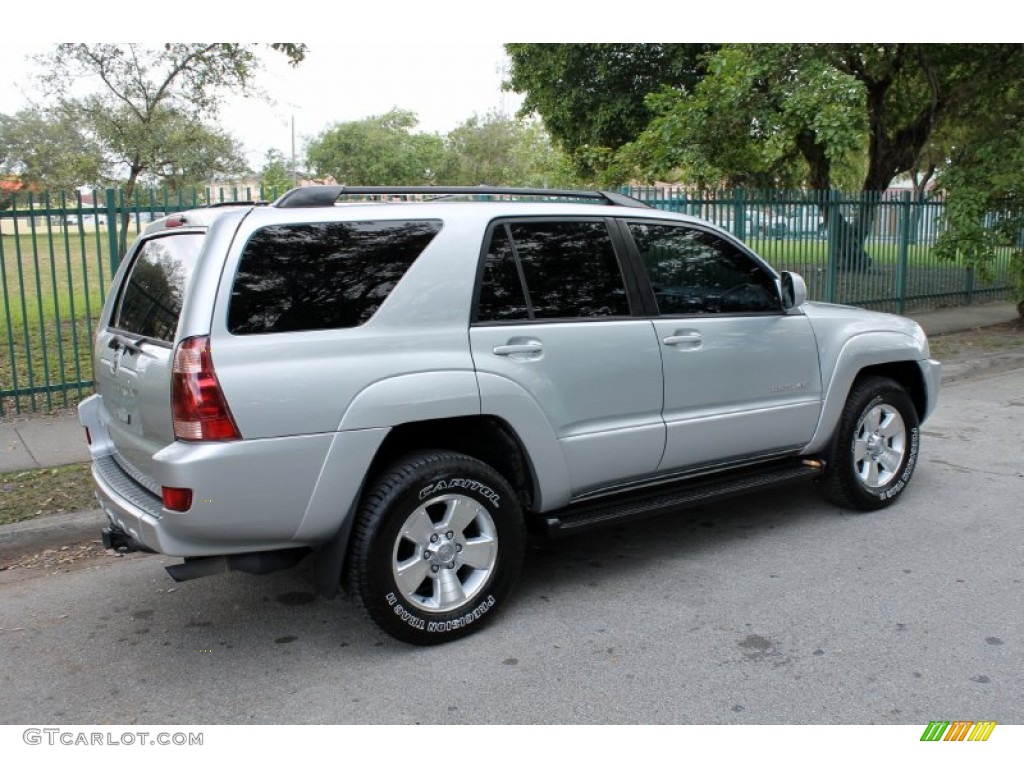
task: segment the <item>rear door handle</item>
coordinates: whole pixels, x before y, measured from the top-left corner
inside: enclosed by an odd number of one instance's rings
[[[697,331],[693,331],[677,330],[671,335],[662,340],[665,345],[692,348],[698,348],[702,346],[702,335]]]
[[[528,341],[521,343],[512,343],[504,345],[500,345],[493,348],[493,354],[500,356],[523,355],[537,356],[543,351],[543,346],[541,342],[537,341]]]

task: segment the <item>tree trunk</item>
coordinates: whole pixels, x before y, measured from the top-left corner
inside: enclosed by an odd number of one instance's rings
[[[811,186],[820,195],[818,204],[825,226],[829,232],[830,258],[835,259],[837,269],[841,271],[862,271],[868,267],[870,259],[864,249],[864,244],[874,222],[877,199],[870,203],[864,202],[850,220],[844,217],[840,205],[830,192],[831,180],[831,164],[824,147],[812,131],[803,131],[796,136],[796,145],[809,165],[809,178]]]
[[[877,195],[870,193],[862,193],[860,202],[852,216],[848,217],[844,215],[838,203],[833,201],[828,207],[836,210],[828,210],[826,220],[830,229],[831,258],[835,260],[836,268],[840,271],[856,272],[866,270],[872,261],[865,248],[865,243],[874,226],[879,201]]]
[[[131,213],[129,207],[134,195],[137,180],[141,170],[132,166],[129,177],[124,187],[122,200],[120,201],[122,208],[118,217],[119,222],[118,245],[120,259],[123,259],[126,254],[128,243],[128,236],[127,231],[130,220]]]

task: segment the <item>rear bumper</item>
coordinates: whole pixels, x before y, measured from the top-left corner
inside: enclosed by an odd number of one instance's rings
[[[177,557],[204,557],[316,546],[331,538],[341,526],[359,492],[361,479],[387,430],[364,430],[225,442],[191,443],[175,442],[154,453],[145,477],[119,455],[106,427],[108,415],[98,394],[81,402],[78,418],[91,434],[92,472],[99,502],[114,530],[120,530],[145,549]],[[193,505],[186,513],[165,510],[159,493],[162,486],[193,490]]]

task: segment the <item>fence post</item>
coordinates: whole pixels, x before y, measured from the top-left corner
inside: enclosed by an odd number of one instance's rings
[[[825,294],[825,302],[836,302],[838,264],[837,264],[840,245],[839,224],[838,224],[841,214],[838,194],[834,189],[827,192],[829,201],[828,208],[828,255]]]
[[[908,262],[908,255],[911,233],[914,223],[913,209],[911,203],[911,194],[908,190],[902,193],[900,224],[900,235],[896,276],[897,307],[899,313],[903,314],[905,310],[906,288],[906,277]]]
[[[108,231],[109,262],[111,271],[111,279],[118,268],[120,259],[118,243],[116,190],[111,188],[105,189],[106,203],[106,212]]]
[[[745,206],[743,188],[736,188],[734,195],[734,213],[733,218],[734,222],[733,229],[733,234],[738,238],[743,239],[745,236]]]

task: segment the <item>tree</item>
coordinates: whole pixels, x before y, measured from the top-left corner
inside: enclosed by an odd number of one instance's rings
[[[870,195],[882,192],[898,174],[918,170],[925,148],[948,127],[967,121],[1003,95],[1007,84],[1019,82],[1024,73],[1024,48],[1017,44],[977,45],[885,44],[727,45],[709,56],[706,75],[693,90],[670,89],[653,96],[646,102],[657,115],[629,153],[650,173],[679,163],[701,175],[734,180],[739,174],[754,172],[784,184],[801,174],[809,187],[824,192],[846,184]],[[866,267],[863,241],[873,225],[875,206],[866,203],[850,219],[828,216],[838,231],[840,266],[853,269]]]
[[[571,155],[581,171],[591,173],[605,169],[614,150],[636,138],[645,128],[653,115],[643,97],[665,86],[689,90],[699,81],[703,73],[703,55],[717,47],[710,44],[575,44],[509,44],[504,47],[511,60],[511,72],[506,88],[525,95],[521,114],[538,113],[554,140]]]
[[[969,122],[961,122],[956,126],[946,160],[938,176],[938,189],[946,195],[945,226],[933,251],[941,258],[960,262],[983,280],[991,277],[993,263],[999,252],[1009,248],[1012,253],[1011,266],[1018,311],[1024,321],[1024,107],[1019,79],[1006,81],[1002,98],[991,102],[987,110],[974,114]]]
[[[266,193],[272,196],[280,195],[292,187],[294,178],[292,163],[284,157],[283,153],[276,149],[270,149],[266,153],[261,173],[261,181]]]
[[[158,181],[172,192],[184,191],[207,181],[242,175],[249,171],[243,151],[238,141],[229,134],[200,121],[175,112],[169,111],[155,116],[150,126],[148,147],[135,146],[141,157],[148,157],[147,168],[139,179]],[[105,146],[119,157],[130,149],[119,144],[120,136],[114,133],[102,136]]]
[[[70,43],[58,45],[51,54],[36,58],[45,73],[40,80],[66,113],[77,115],[83,128],[107,144],[108,159],[120,165],[125,179],[123,190],[130,199],[142,174],[158,172],[157,164],[166,158],[155,137],[168,135],[169,126],[192,125],[187,129],[196,132],[199,121],[215,117],[222,96],[228,91],[253,93],[254,79],[261,66],[255,45],[228,43],[168,43],[155,49],[132,43],[127,45]],[[303,44],[279,43],[270,46],[288,57],[293,65],[303,60],[306,48]],[[72,83],[78,84],[84,79],[96,85],[95,93],[82,99],[71,95]],[[122,226],[122,250],[126,244],[126,228]],[[127,223],[128,212],[123,213],[123,224]]]
[[[539,123],[490,113],[484,117],[473,116],[444,136],[446,154],[436,179],[439,184],[538,187],[560,187],[574,184],[575,177],[564,154],[552,146],[550,138]]]
[[[307,147],[307,165],[317,177],[332,177],[342,184],[357,185],[415,185],[428,183],[433,180],[444,157],[444,148],[442,138],[434,134],[419,134],[411,132],[419,121],[414,113],[396,108],[383,115],[369,117],[361,120],[337,123],[312,140]]]
[[[72,191],[85,184],[97,182],[102,177],[103,151],[97,141],[88,135],[70,113],[60,110],[27,109],[10,116],[0,114],[0,174],[16,176],[23,184],[56,191]]]

